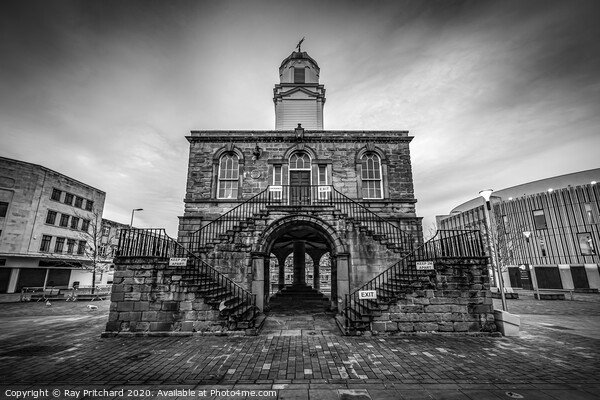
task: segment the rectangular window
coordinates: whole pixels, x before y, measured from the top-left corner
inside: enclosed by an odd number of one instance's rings
[[[46,222],[47,224],[54,225],[56,220],[57,214],[57,212],[50,210],[49,210],[47,215]]]
[[[547,229],[547,223],[545,215],[543,210],[534,210],[533,212],[533,216],[535,228],[539,230],[546,229]]]
[[[86,204],[85,209],[88,211],[92,211],[94,202],[90,200],[86,200]]]
[[[107,253],[107,250],[106,245],[103,245],[99,247],[99,255],[102,257],[106,257]]]
[[[82,208],[83,206],[83,201],[84,199],[78,196],[76,196],[75,199],[75,207]]]
[[[51,199],[56,201],[60,201],[61,195],[62,195],[62,191],[58,189],[54,188],[53,189],[51,196]]]
[[[294,68],[294,83],[304,84],[305,82],[305,68]]]
[[[0,202],[0,217],[6,217],[9,203],[7,202]]]
[[[73,195],[69,193],[65,193],[64,202],[64,204],[72,205],[74,197]]]
[[[40,251],[47,252],[48,252],[50,248],[50,244],[51,240],[52,237],[47,235],[43,235],[40,248]]]
[[[60,238],[56,238],[54,251],[57,253],[62,253],[65,241],[65,238],[64,238],[58,237]]]
[[[597,253],[590,233],[579,233],[577,236],[582,256],[583,255],[596,255]]]
[[[86,241],[84,240],[80,240],[78,244],[77,254],[79,255],[83,255],[85,251],[86,243]]]
[[[78,227],[79,222],[79,218],[77,217],[72,217],[71,220],[71,228],[73,229],[77,229]]]
[[[109,236],[110,232],[110,227],[105,226],[105,227],[102,228],[102,235],[105,236]]]
[[[74,250],[75,244],[76,243],[75,239],[68,239],[67,242],[67,247],[66,251],[68,254],[72,254]]]
[[[596,222],[594,217],[592,209],[592,205],[589,203],[585,203],[584,205],[586,217],[587,217],[587,222],[591,224],[595,223]]]
[[[59,225],[62,227],[68,227],[69,219],[70,216],[62,213]]]
[[[85,220],[85,218],[82,222],[81,230],[85,232],[88,232],[90,223],[90,220]]]

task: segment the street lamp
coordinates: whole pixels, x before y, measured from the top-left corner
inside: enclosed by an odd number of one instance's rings
[[[136,211],[143,211],[143,209],[141,208],[136,208],[138,209],[133,209],[132,212],[131,217],[130,228],[133,228],[133,224],[134,214]]]
[[[498,284],[502,303],[503,311],[508,312],[503,283],[502,272],[499,267],[496,259],[496,255],[493,242],[492,226],[491,221],[491,209],[490,198],[493,192],[493,189],[486,189],[479,192],[479,195],[486,201],[485,213],[487,229],[488,244],[490,251],[491,256],[492,268],[497,273],[498,279]]]
[[[529,264],[530,271],[533,285],[537,295],[537,299],[540,300],[539,288],[536,275],[535,268],[533,265]],[[528,245],[532,234],[532,232],[528,231],[524,231],[523,234],[525,236],[526,242]]]

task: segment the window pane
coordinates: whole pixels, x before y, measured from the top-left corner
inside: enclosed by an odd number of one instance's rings
[[[56,238],[55,247],[55,252],[58,253],[62,253],[65,240],[65,238]]]
[[[74,196],[72,194],[66,193],[65,194],[64,203],[70,205],[72,205]]]
[[[298,83],[303,84],[305,83],[305,68],[294,68],[294,83]]]
[[[71,220],[71,228],[73,229],[77,229],[78,227],[79,222],[79,218],[77,217],[72,217]]]
[[[67,227],[68,225],[69,219],[69,215],[63,214],[61,216],[60,222],[60,226],[63,227]]]
[[[54,225],[56,220],[57,212],[49,210],[47,216],[46,223],[49,224]]]
[[[81,197],[75,197],[75,207],[82,208],[83,200]]]
[[[361,168],[362,188],[363,198],[382,198],[381,179],[381,172],[379,156],[373,153],[366,153],[361,160]]]
[[[40,248],[40,251],[45,251],[45,252],[49,251],[50,248],[51,236],[45,235],[43,235]]]
[[[582,256],[583,255],[594,255],[596,254],[596,250],[592,239],[590,233],[581,233],[576,236],[578,236],[578,240]]]
[[[545,216],[543,210],[534,210],[533,213],[534,223],[535,227],[539,230],[543,229],[547,229],[547,224]]]
[[[59,190],[55,188],[53,188],[52,195],[51,194],[51,199],[56,201],[60,201],[61,196],[62,192]]]
[[[89,200],[86,200],[86,207],[85,209],[89,211],[92,211],[93,207],[93,201]]]

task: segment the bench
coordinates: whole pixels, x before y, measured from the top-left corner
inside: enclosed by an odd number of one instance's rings
[[[43,301],[45,302],[49,300],[59,300],[64,298],[61,295],[61,288],[51,287],[23,287],[21,291],[21,301],[31,301],[35,300],[36,302]]]
[[[73,297],[73,301],[78,300],[86,301],[105,300],[110,296],[111,292],[111,286],[101,287],[99,286],[94,289],[94,294],[91,287],[79,287],[74,289]]]
[[[534,298],[540,300],[565,300],[565,293],[569,292],[570,296],[570,300],[574,300],[573,295],[574,289],[543,289],[539,288],[535,294],[534,292]],[[555,293],[559,291],[561,293]],[[540,293],[545,292],[547,293]]]

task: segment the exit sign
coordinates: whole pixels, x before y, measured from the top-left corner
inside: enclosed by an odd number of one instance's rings
[[[376,290],[360,290],[359,293],[359,298],[360,300],[371,299],[377,299],[377,295]]]

